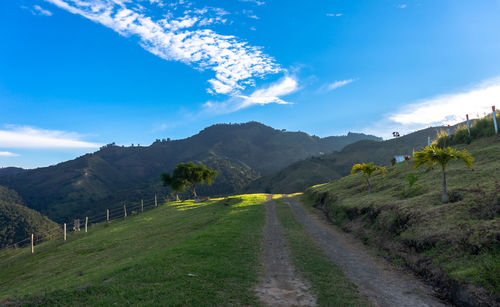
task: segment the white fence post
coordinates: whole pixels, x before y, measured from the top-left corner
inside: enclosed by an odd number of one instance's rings
[[[495,106],[492,106],[492,112],[493,122],[494,124],[495,134],[498,134],[498,128],[496,119],[496,115]]]
[[[85,233],[87,233],[88,219],[88,217],[86,217],[85,226]]]
[[[34,235],[32,232],[31,237],[31,254],[34,254]]]
[[[128,218],[127,217],[126,205],[122,206],[124,207],[124,218]]]
[[[155,193],[155,199],[154,197],[155,203],[155,209],[157,206],[157,196]]]
[[[144,210],[143,205],[143,199],[141,199],[141,212],[145,211]]]
[[[428,133],[428,147],[430,147],[431,143],[430,133]]]
[[[109,223],[109,209],[107,209],[106,221]]]
[[[64,223],[64,242],[66,242],[66,237],[67,239],[66,234],[66,223]]]
[[[467,126],[469,136],[471,135],[470,128],[469,116],[470,115],[466,114]]]

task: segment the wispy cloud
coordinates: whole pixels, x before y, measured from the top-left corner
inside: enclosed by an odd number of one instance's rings
[[[52,16],[53,14],[52,12],[46,9],[45,9],[38,5],[35,5],[31,7],[25,6],[24,5],[20,7],[23,9],[25,9],[29,11],[34,15],[43,16]]]
[[[47,130],[26,126],[7,126],[5,130],[0,130],[0,148],[82,148],[97,148],[103,145],[101,144],[83,141],[82,136],[76,133],[54,130]]]
[[[55,5],[74,14],[80,15],[86,18],[109,28],[124,36],[135,36],[139,38],[140,44],[146,50],[166,60],[179,61],[201,70],[210,70],[214,71],[214,77],[209,80],[211,87],[208,91],[211,93],[236,95],[250,85],[255,83],[254,79],[283,71],[273,58],[263,53],[260,47],[251,46],[246,42],[234,36],[217,34],[214,30],[207,28],[211,25],[226,23],[226,11],[215,8],[193,9],[184,10],[179,17],[175,15],[175,11],[170,11],[163,19],[157,19],[147,14],[147,10],[141,5],[128,0],[45,0]],[[251,1],[257,5],[261,5],[259,1]]]
[[[205,110],[216,113],[228,113],[232,112],[255,105],[264,105],[272,103],[281,104],[291,104],[291,102],[285,101],[281,97],[291,94],[299,89],[298,82],[294,77],[287,76],[267,87],[256,90],[251,94],[247,96],[245,95],[240,95],[234,96],[223,102],[216,102],[210,101],[204,104]]]
[[[238,0],[241,2],[247,2],[255,4],[258,6],[260,6],[265,5],[265,1],[253,0]]]
[[[407,8],[407,4],[400,4],[396,6],[398,7],[396,8],[403,9]]]
[[[339,17],[344,15],[341,13],[327,13],[326,16],[331,17]]]
[[[244,9],[243,8],[242,13],[245,15],[249,18],[257,20],[260,19],[254,12],[253,10],[248,10]]]
[[[20,155],[18,154],[6,151],[0,151],[0,157],[16,157]]]
[[[500,100],[500,78],[484,81],[478,85],[472,87],[458,92],[441,95],[420,100],[402,107],[394,113],[388,114],[377,124],[372,127],[367,128],[367,131],[378,133],[383,136],[388,135],[394,131],[399,131],[405,133],[430,126],[451,125],[456,124],[465,120],[467,113],[472,117],[480,117],[487,113],[491,112],[491,107],[496,104],[498,107]]]
[[[347,79],[345,80],[337,80],[331,83],[325,84],[319,89],[319,92],[327,92],[344,86],[357,80],[355,79]]]

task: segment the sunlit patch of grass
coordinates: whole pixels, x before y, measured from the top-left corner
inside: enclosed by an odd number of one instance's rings
[[[265,223],[265,195],[234,196],[237,201],[234,205],[224,205],[225,198],[196,204],[191,201],[178,202],[174,205],[162,205],[157,208],[126,219],[96,225],[90,228],[89,233],[70,236],[67,243],[53,241],[35,247],[35,255],[8,259],[8,263],[0,266],[0,301],[7,297],[17,297],[17,302],[29,305],[135,305],[139,306],[162,305],[243,305],[247,306],[258,305],[258,300],[252,290],[258,279],[260,270],[260,256],[263,227]],[[3,262],[5,254],[0,252],[0,258]]]

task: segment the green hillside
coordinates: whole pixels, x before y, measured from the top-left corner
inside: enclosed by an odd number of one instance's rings
[[[414,132],[404,136],[385,141],[369,140],[362,140],[346,146],[341,151],[307,158],[296,162],[273,174],[261,177],[248,185],[245,190],[247,192],[265,191],[269,193],[293,193],[303,191],[310,186],[335,180],[340,178],[349,174],[353,164],[363,162],[372,162],[383,165],[389,165],[392,157],[395,155],[411,155],[413,147],[417,149],[427,145],[427,137],[429,133],[432,139],[436,138],[438,132],[445,127],[433,127]]]
[[[383,179],[379,173],[374,179],[373,193],[369,194],[363,176],[359,174],[348,176],[331,183],[314,186],[306,191],[305,197],[311,205],[323,210],[332,221],[347,231],[355,234],[366,243],[382,250],[396,263],[404,264],[443,290],[450,298],[462,304],[466,303],[495,305],[500,297],[500,224],[500,137],[495,136],[475,140],[469,145],[455,145],[460,149],[466,148],[476,160],[473,170],[469,170],[461,162],[451,162],[447,168],[448,191],[452,202],[445,204],[441,204],[441,170],[438,166],[431,170],[423,168],[415,170],[412,161],[405,161],[387,169],[387,176]],[[416,183],[410,191],[407,177],[410,173],[419,176]]]
[[[57,239],[35,246],[35,254],[31,256],[29,248],[0,252],[0,303],[22,305],[100,306],[119,305],[148,306],[155,305],[182,306],[257,306],[261,305],[254,290],[263,272],[262,260],[263,234],[266,217],[266,199],[270,195],[254,194],[220,199],[214,199],[199,203],[189,201],[164,204],[153,210],[106,223],[91,225],[88,233],[75,233],[70,235],[66,243],[62,243],[62,235]],[[293,241],[292,250],[299,257],[304,257],[305,250],[313,252],[307,265],[297,268],[307,276],[311,276],[311,283],[320,300],[332,303],[341,302],[345,306],[358,306],[361,300],[355,286],[345,278],[340,270],[330,262],[311,240],[304,237],[301,241]],[[279,217],[288,223],[284,229],[287,236],[301,229],[286,208],[280,208]]]
[[[150,199],[157,193],[160,199],[169,196],[169,191],[160,184],[160,176],[161,172],[171,172],[178,163],[191,161],[203,163],[219,171],[219,176],[212,186],[199,187],[199,195],[229,195],[240,192],[242,188],[263,174],[270,174],[296,161],[321,152],[331,152],[360,139],[379,139],[372,136],[351,133],[345,136],[321,138],[301,132],[288,132],[271,128],[255,121],[243,124],[220,124],[209,127],[194,136],[180,140],[158,140],[149,146],[138,146],[124,147],[111,144],[94,153],[52,166],[25,171],[10,168],[0,171],[0,183],[18,192],[30,207],[37,210],[58,222],[64,222],[71,218],[94,215],[123,201],[133,201],[138,202],[141,198]]]
[[[0,248],[11,245],[20,241],[25,245],[30,243],[24,239],[26,239],[31,236],[32,232],[37,234],[36,239],[50,235],[58,225],[46,217],[36,211],[24,206],[22,200],[17,193],[4,187],[0,186]]]

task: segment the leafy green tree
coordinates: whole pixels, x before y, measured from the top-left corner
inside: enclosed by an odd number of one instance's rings
[[[374,165],[374,163],[370,163],[366,164],[367,163],[363,163],[361,164],[356,164],[352,167],[351,174],[355,174],[359,171],[361,171],[366,179],[368,186],[368,192],[371,193],[372,189],[372,185],[370,180],[371,176],[375,171],[379,170],[384,178],[386,170],[384,167],[380,166]]]
[[[170,186],[174,192],[181,192],[188,188],[190,189],[193,194],[194,198],[197,198],[196,185],[205,183],[211,185],[213,181],[219,173],[211,168],[207,168],[204,164],[197,165],[191,162],[187,163],[182,163],[178,164],[174,170],[172,175],[165,173],[161,175],[164,186]]]
[[[442,171],[442,184],[443,188],[442,195],[442,202],[447,203],[449,199],[447,194],[446,171],[446,165],[452,160],[462,160],[469,169],[473,167],[474,158],[465,150],[459,151],[450,147],[444,148],[440,148],[435,145],[431,145],[430,147],[426,147],[421,151],[414,153],[414,167],[416,168],[422,165],[426,165],[431,167],[437,164],[441,165]]]

